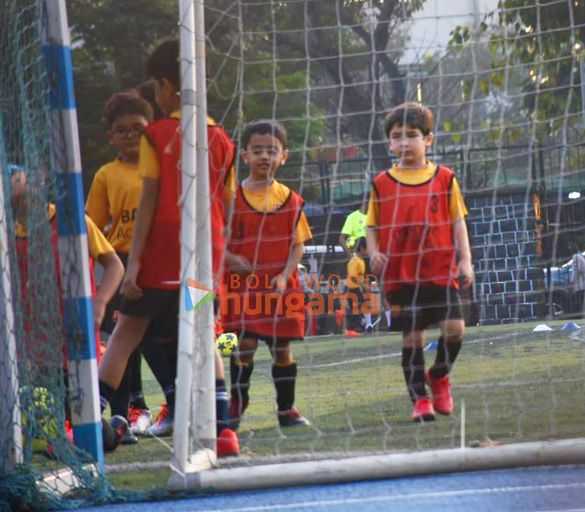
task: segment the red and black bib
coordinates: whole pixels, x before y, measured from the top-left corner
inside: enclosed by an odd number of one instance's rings
[[[446,167],[438,167],[432,178],[427,182],[416,185],[403,184],[396,180],[387,171],[375,177],[374,184],[379,204],[379,250],[390,258],[383,274],[384,284],[386,291],[398,290],[404,283],[409,285],[458,287],[458,275],[450,212],[450,201],[454,172]]]
[[[297,271],[293,273],[286,285],[286,289],[282,297],[282,304],[278,304],[275,290],[270,285],[270,281],[284,270],[289,256],[296,228],[305,201],[295,192],[291,191],[285,202],[273,212],[262,212],[253,208],[245,198],[242,187],[238,186],[231,226],[231,236],[228,247],[230,252],[246,257],[253,267],[253,273],[245,277],[229,271],[226,272],[226,296],[222,306],[226,331],[244,331],[270,338],[281,337],[301,340],[304,336],[304,298]]]

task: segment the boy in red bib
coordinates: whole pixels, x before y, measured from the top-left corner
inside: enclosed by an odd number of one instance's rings
[[[222,309],[224,328],[239,334],[240,342],[237,353],[230,360],[231,386],[230,417],[232,425],[237,428],[241,416],[248,405],[250,380],[253,369],[253,358],[260,339],[267,343],[274,361],[272,371],[276,392],[279,425],[283,427],[310,424],[293,405],[297,367],[291,352],[290,341],[304,339],[304,297],[297,270],[304,251],[304,243],[313,237],[303,210],[304,201],[299,195],[274,179],[275,171],[286,162],[289,153],[286,148],[287,134],[283,126],[272,120],[261,120],[246,125],[242,137],[242,158],[250,169],[250,174],[237,189],[231,224],[231,234],[226,255],[226,287]]]
[[[389,148],[400,160],[393,168],[377,176],[373,185],[367,219],[367,238],[372,270],[381,276],[386,296],[393,312],[393,328],[403,332],[402,366],[409,393],[413,403],[413,421],[433,421],[437,412],[448,416],[453,410],[453,400],[448,375],[459,352],[465,327],[459,293],[459,274],[465,288],[471,286],[474,276],[465,218],[467,212],[454,172],[447,167],[435,165],[426,159],[426,152],[433,143],[433,117],[430,109],[415,103],[405,103],[391,111],[385,120],[385,131],[389,139]],[[439,340],[435,364],[425,373],[423,351],[426,328],[438,322],[442,335]],[[433,400],[427,396],[425,382],[431,387]]]
[[[139,166],[144,183],[136,217],[134,235],[124,278],[120,292],[123,297],[118,321],[99,369],[100,398],[102,409],[108,404],[120,384],[128,359],[140,342],[149,326],[154,336],[165,338],[176,347],[178,332],[178,306],[180,286],[180,203],[181,189],[180,72],[178,39],[163,41],[147,59],[147,71],[154,84],[156,102],[167,116],[148,125],[140,143]],[[211,204],[211,222],[214,275],[218,275],[222,266],[221,249],[224,244],[224,200],[229,198],[227,190],[233,165],[234,147],[228,136],[219,126],[209,124],[207,129],[209,148],[209,169]],[[228,395],[225,386],[225,371],[219,354],[216,350],[216,387],[217,451],[219,456],[239,454],[240,447],[237,435],[226,427],[228,418]],[[167,402],[156,425],[149,428],[148,433],[155,436],[170,435],[173,423],[175,388],[164,392]],[[176,369],[176,350],[172,366]]]

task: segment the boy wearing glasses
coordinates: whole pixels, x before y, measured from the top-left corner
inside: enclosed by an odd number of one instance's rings
[[[138,167],[140,139],[146,127],[153,117],[153,112],[149,103],[136,94],[130,93],[116,93],[110,97],[105,106],[105,118],[108,126],[107,139],[118,155],[116,159],[101,167],[96,174],[89,192],[86,207],[86,212],[101,231],[105,233],[109,241],[126,267],[132,241],[136,214],[142,190],[142,181]],[[123,382],[115,398],[111,403],[112,415],[118,415],[128,418],[131,427],[122,441],[126,445],[137,442],[135,434],[142,435],[151,424],[152,418],[144,399],[142,388],[140,350],[136,350],[130,359]],[[118,293],[108,305],[102,329],[109,333],[113,332],[115,311],[119,310],[121,297]],[[163,387],[165,378],[154,367],[153,370]],[[155,358],[149,357],[148,361],[160,358],[160,352]]]

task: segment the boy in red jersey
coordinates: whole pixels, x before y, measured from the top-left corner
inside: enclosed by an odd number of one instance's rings
[[[286,130],[279,123],[269,120],[261,120],[246,125],[242,137],[242,158],[250,169],[250,174],[238,188],[234,204],[231,231],[226,260],[229,270],[226,274],[226,300],[221,304],[225,331],[239,333],[240,342],[237,353],[230,360],[231,387],[230,418],[235,429],[248,404],[250,380],[253,369],[253,358],[260,339],[267,343],[274,361],[272,372],[276,393],[279,425],[283,427],[310,424],[293,405],[297,367],[290,348],[290,341],[304,339],[304,297],[297,270],[304,251],[304,243],[312,237],[303,209],[304,201],[299,195],[274,179],[275,172],[288,158]],[[279,296],[284,307],[278,308]]]
[[[119,386],[129,357],[138,344],[151,323],[156,334],[171,338],[176,343],[178,332],[178,308],[180,284],[180,200],[181,186],[180,163],[181,144],[180,121],[180,72],[178,39],[164,41],[150,55],[147,62],[147,73],[154,81],[156,102],[169,117],[155,121],[146,127],[145,136],[141,139],[139,165],[144,183],[136,217],[134,236],[121,291],[123,298],[118,321],[99,369],[101,405],[105,407]],[[208,125],[212,236],[214,275],[218,275],[221,267],[221,249],[224,245],[223,232],[225,226],[223,200],[229,196],[226,185],[229,180],[234,156],[233,144],[225,132],[218,126]],[[240,452],[236,433],[225,427],[228,416],[228,402],[223,365],[216,351],[216,393],[218,437],[218,455],[231,455]],[[154,435],[167,435],[171,433],[174,410],[174,390],[165,394],[168,408],[156,424],[147,431]]]
[[[381,275],[385,293],[393,312],[393,328],[403,332],[402,366],[413,406],[413,421],[433,421],[437,412],[448,416],[453,410],[453,400],[448,375],[459,352],[465,327],[459,293],[459,274],[465,288],[472,284],[474,276],[465,218],[467,212],[454,172],[447,167],[434,165],[426,159],[426,152],[433,143],[433,117],[430,109],[415,103],[405,103],[392,110],[386,118],[385,128],[391,150],[400,160],[392,169],[377,176],[373,185],[368,213],[367,228],[368,251],[372,270]],[[433,323],[439,323],[442,334],[439,340],[435,364],[425,373],[423,350],[426,329]],[[425,382],[430,385],[433,395],[432,402],[427,395]]]

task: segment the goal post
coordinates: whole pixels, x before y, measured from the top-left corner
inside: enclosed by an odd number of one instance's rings
[[[211,245],[207,131],[204,19],[203,2],[180,0],[179,5],[180,53],[181,75],[181,168],[182,184],[181,203],[182,207],[181,228],[181,288],[177,390],[177,410],[174,421],[173,462],[172,467],[178,478],[188,472],[209,468],[216,461],[214,336],[213,321],[213,303],[205,304],[194,311],[187,311],[185,304],[186,284],[188,278],[194,279],[209,289],[213,289],[211,262]]]
[[[585,149],[577,134],[582,114],[578,78],[582,60],[583,21],[567,1],[553,22],[550,6],[486,1],[465,4],[402,2],[395,11],[387,1],[207,2],[193,0],[195,55],[182,54],[182,59],[192,60],[197,76],[197,98],[203,91],[200,73],[207,69],[207,103],[212,116],[226,127],[240,153],[243,124],[256,119],[276,119],[288,129],[290,157],[275,179],[303,195],[313,236],[303,260],[312,289],[327,303],[345,277],[347,261],[337,244],[345,219],[369,194],[372,179],[397,161],[390,156],[382,120],[393,107],[405,101],[425,104],[433,110],[435,141],[428,159],[454,170],[469,212],[467,220],[477,282],[463,298],[468,331],[452,380],[457,396],[454,415],[421,427],[413,425],[400,364],[402,345],[400,334],[385,334],[387,319],[381,307],[377,315],[378,336],[349,339],[334,321],[340,314],[335,303],[307,324],[307,333],[322,334],[291,344],[299,369],[296,392],[299,407],[313,422],[306,430],[279,428],[275,413],[272,360],[262,343],[256,352],[250,404],[240,424],[241,458],[187,467],[188,454],[168,482],[170,490],[233,491],[281,486],[533,465],[585,462],[583,422],[573,419],[567,393],[584,382],[578,362],[582,362],[581,333],[559,322],[580,312],[564,303],[570,296],[568,241],[583,234],[584,205],[577,194],[585,182]],[[209,207],[200,195],[202,161],[197,167],[196,225],[201,226]],[[197,150],[205,147],[205,102],[197,99]],[[535,49],[551,49],[559,33],[570,34],[572,50],[561,45],[557,56],[544,56]],[[204,407],[181,412],[181,422],[213,421]],[[428,369],[435,358],[439,333],[433,330],[424,351]],[[206,261],[208,237],[197,230],[195,261]],[[192,396],[212,389],[211,378],[201,383],[194,368]],[[176,423],[175,457],[187,426]],[[535,22],[548,15],[558,34]],[[248,169],[237,159],[239,183],[247,176]],[[558,64],[573,78],[558,79],[554,73]],[[179,395],[191,385],[179,376]],[[200,347],[190,357],[210,358]],[[192,97],[182,86],[183,105]]]
[[[98,386],[96,341],[94,335],[93,305],[89,270],[89,253],[82,180],[82,170],[79,146],[76,106],[74,92],[70,37],[65,0],[40,0],[40,10],[46,17],[44,52],[51,87],[49,92],[52,123],[51,145],[52,161],[56,175],[56,185],[60,195],[57,204],[57,212],[59,239],[59,259],[62,277],[63,305],[65,320],[67,355],[69,362],[69,397],[75,444],[90,454],[103,472],[105,468],[102,439],[102,429]]]

